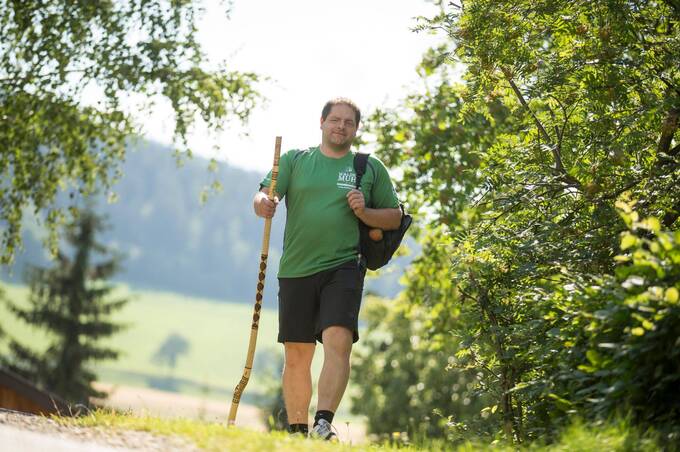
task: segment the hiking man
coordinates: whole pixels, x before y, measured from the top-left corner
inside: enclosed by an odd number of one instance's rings
[[[395,191],[385,166],[371,155],[359,191],[355,187],[356,176],[353,165],[354,154],[350,149],[360,122],[360,110],[350,99],[338,98],[326,103],[322,110],[320,122],[321,145],[304,150],[294,150],[284,153],[280,158],[275,201],[267,198],[272,172],[264,178],[254,199],[254,210],[259,217],[269,218],[273,217],[279,199],[286,199],[287,213],[283,250],[279,270],[279,328],[278,341],[284,344],[285,357],[282,384],[290,432],[308,434],[308,413],[312,392],[311,364],[317,340],[323,344],[324,360],[318,383],[318,403],[311,436],[328,440],[337,439],[330,425],[349,381],[351,345],[358,340],[358,319],[366,267],[358,257],[357,247],[359,242],[358,218],[370,227],[391,231],[400,227],[401,213]]]

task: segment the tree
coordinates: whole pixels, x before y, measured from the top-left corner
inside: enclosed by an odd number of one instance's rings
[[[422,251],[407,271],[402,302],[412,304],[408,309],[400,304],[376,316],[365,341],[369,346],[369,353],[355,364],[353,378],[362,385],[375,385],[362,391],[359,410],[373,420],[370,429],[377,433],[405,430],[418,434],[425,430],[431,436],[459,437],[466,432],[489,435],[490,429],[485,421],[496,409],[480,412],[480,402],[488,399],[489,385],[479,381],[478,372],[487,372],[456,356],[459,350],[468,348],[468,324],[459,305],[461,295],[451,277],[451,256],[457,240],[468,235],[468,228],[476,222],[473,205],[490,189],[480,167],[484,155],[502,133],[510,129],[516,120],[497,98],[490,98],[487,110],[476,112],[465,108],[465,86],[452,80],[452,70],[445,55],[446,46],[428,51],[418,69],[425,89],[406,98],[396,110],[376,110],[368,119],[366,127],[375,140],[369,143],[388,165],[403,169],[403,175],[397,185],[410,210],[416,212],[417,230]],[[389,383],[396,373],[408,381],[407,387],[421,387],[424,393],[442,395],[437,397],[419,397],[419,393],[406,395],[401,386]],[[396,359],[400,368],[386,372],[374,371],[375,363],[392,362]],[[397,409],[398,401],[405,397],[415,416]],[[384,345],[385,330],[390,334],[395,345]],[[419,337],[423,344],[416,348],[410,343],[411,337]],[[415,320],[421,327],[408,327]],[[468,380],[463,386],[456,379]],[[458,431],[450,432],[452,425]],[[414,367],[419,370],[408,373]]]
[[[90,385],[97,378],[88,366],[91,362],[118,358],[119,352],[98,344],[102,339],[112,336],[124,326],[110,320],[111,314],[121,309],[129,300],[110,298],[113,287],[105,282],[119,269],[119,258],[115,256],[95,261],[94,253],[107,257],[108,250],[96,240],[96,234],[104,228],[103,220],[92,211],[86,211],[66,227],[66,239],[73,249],[72,259],[60,251],[54,267],[50,268],[33,267],[28,269],[26,278],[30,288],[29,306],[24,307],[13,303],[9,304],[10,311],[27,324],[49,331],[50,343],[44,352],[40,353],[12,339],[9,344],[10,353],[2,359],[3,363],[18,373],[71,402],[89,405],[89,397],[99,397],[103,396]]]
[[[171,333],[166,338],[152,357],[152,361],[159,364],[168,366],[172,371],[176,367],[176,363],[179,356],[182,355],[187,354],[190,349],[190,344],[185,337],[177,333]]]
[[[479,379],[474,371],[459,370],[453,366],[458,345],[455,339],[435,331],[429,317],[420,306],[407,303],[407,296],[400,296],[397,300],[389,301],[373,297],[367,299],[361,317],[366,323],[367,336],[353,356],[352,375],[357,388],[352,398],[352,413],[366,415],[368,432],[390,439],[394,432],[407,434],[406,438],[422,439],[440,437],[451,439],[460,439],[459,432],[453,432],[451,426],[460,426],[462,421],[483,429],[481,425],[484,397],[478,397]]]
[[[246,120],[259,96],[252,86],[259,80],[255,74],[227,71],[224,65],[213,71],[208,67],[196,38],[196,22],[202,10],[201,3],[152,0],[81,2],[44,1],[40,2],[21,2],[0,0],[0,119],[0,178],[0,224],[2,228],[1,262],[9,263],[20,240],[23,208],[32,208],[45,214],[45,221],[50,231],[51,250],[56,254],[58,225],[66,220],[64,207],[53,203],[59,190],[77,194],[88,194],[99,188],[108,188],[117,177],[118,163],[124,159],[126,140],[138,131],[134,118],[123,106],[132,99],[168,100],[175,113],[174,139],[183,148],[187,148],[186,138],[192,124],[200,118],[210,129],[221,129],[228,118]],[[144,110],[150,106],[139,103],[138,108]]]
[[[404,169],[398,186],[410,209],[416,212],[424,209],[432,213],[437,223],[454,229],[461,221],[460,214],[469,204],[469,200],[477,197],[483,192],[484,180],[480,170],[481,157],[495,141],[497,135],[507,129],[506,123],[512,119],[509,110],[497,99],[491,99],[486,109],[476,112],[465,107],[466,87],[453,79],[455,74],[446,57],[447,48],[444,46],[427,51],[417,69],[422,81],[423,89],[406,97],[397,108],[390,110],[378,109],[370,115],[364,127],[369,137],[374,136],[374,140],[367,143],[384,159],[387,166]],[[465,114],[465,121],[460,120]]]
[[[497,401],[488,407],[488,419],[511,441],[552,438],[574,413],[589,418],[604,418],[626,408],[622,398],[611,399],[607,409],[598,411],[583,403],[577,378],[582,365],[593,367],[593,336],[588,328],[600,305],[595,300],[580,302],[576,292],[579,282],[612,275],[619,264],[612,258],[620,252],[620,234],[628,230],[614,206],[623,196],[636,201],[640,217],[659,217],[661,227],[676,231],[680,212],[680,147],[677,140],[680,105],[680,9],[675,2],[598,2],[470,0],[460,4],[440,2],[442,13],[423,22],[422,28],[444,30],[449,42],[427,56],[435,68],[455,62],[463,63],[465,85],[449,119],[440,127],[420,128],[421,123],[436,125],[437,114],[419,114],[439,105],[436,90],[408,98],[417,100],[403,112],[377,117],[377,152],[393,166],[405,165],[402,187],[410,199],[424,199],[431,219],[446,226],[453,291],[438,291],[444,283],[432,283],[428,250],[408,275],[408,299],[427,308],[440,333],[450,333],[461,342],[455,356],[460,367],[477,369],[483,377],[481,384]],[[438,134],[457,131],[462,135],[434,148],[440,153],[438,159],[428,158],[428,142]],[[471,147],[477,160],[468,173],[456,174],[454,165]],[[637,420],[653,426],[653,408],[638,401],[634,409]],[[408,128],[422,133],[411,142],[401,139]],[[434,313],[454,314],[456,322],[436,320]],[[448,187],[460,187],[461,198],[445,196]],[[487,119],[487,129],[479,141],[479,116]],[[634,315],[628,316],[624,328],[638,328]]]

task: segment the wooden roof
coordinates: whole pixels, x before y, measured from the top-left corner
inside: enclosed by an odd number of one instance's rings
[[[40,389],[34,384],[17,374],[5,368],[0,367],[0,407],[19,411],[23,411],[38,414],[57,414],[69,417],[72,413],[70,406],[64,400],[57,396],[46,391]]]

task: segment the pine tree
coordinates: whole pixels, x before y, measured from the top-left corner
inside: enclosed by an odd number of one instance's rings
[[[88,405],[90,397],[104,396],[90,385],[96,378],[89,364],[97,361],[118,358],[119,352],[98,343],[122,329],[123,325],[111,322],[110,314],[120,309],[127,303],[128,299],[109,299],[114,286],[104,282],[119,270],[120,257],[96,240],[96,235],[105,229],[104,220],[89,208],[80,213],[79,217],[66,226],[66,239],[74,254],[70,259],[60,249],[54,266],[50,268],[31,267],[26,271],[25,279],[30,288],[29,306],[23,307],[9,302],[10,311],[27,324],[49,331],[50,343],[45,352],[39,353],[13,339],[9,343],[10,354],[2,360],[9,368],[71,402]],[[95,254],[101,255],[100,259],[95,259]]]

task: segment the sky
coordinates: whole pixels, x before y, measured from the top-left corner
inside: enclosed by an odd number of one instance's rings
[[[206,1],[206,13],[199,23],[199,39],[210,62],[226,61],[229,70],[250,71],[272,78],[259,85],[260,92],[267,98],[266,104],[257,106],[246,126],[235,121],[229,122],[222,133],[211,134],[199,125],[190,137],[189,145],[198,155],[217,158],[244,169],[264,172],[271,168],[275,136],[282,135],[283,149],[306,148],[320,143],[319,119],[322,107],[328,99],[339,96],[349,97],[359,105],[364,115],[379,106],[393,105],[409,92],[408,86],[416,86],[418,78],[415,69],[424,51],[440,40],[435,35],[410,31],[416,24],[415,16],[433,16],[437,11],[435,6],[423,0],[288,0],[234,0],[229,20],[218,0]],[[143,132],[147,138],[167,144],[171,144],[172,124],[171,108],[161,102],[143,121]]]

